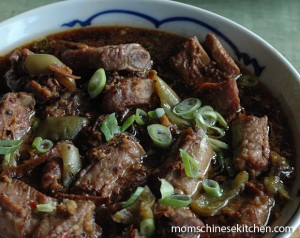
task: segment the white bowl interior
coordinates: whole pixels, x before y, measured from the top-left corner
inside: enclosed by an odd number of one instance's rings
[[[6,54],[16,47],[44,37],[50,34],[81,27],[106,25],[125,25],[160,29],[186,36],[196,35],[202,41],[207,33],[211,31],[217,35],[230,54],[241,63],[246,63],[251,71],[258,73],[262,70],[260,78],[263,82],[279,100],[289,118],[289,122],[293,129],[296,150],[296,169],[299,176],[300,168],[300,89],[300,76],[292,66],[274,48],[254,34],[236,23],[217,15],[201,9],[175,2],[160,0],[90,0],[73,0],[53,4],[30,11],[10,19],[0,24],[0,55]],[[299,197],[295,197],[300,189],[300,181],[293,186],[293,196],[296,198],[285,207],[282,218],[277,221],[278,224],[298,225],[300,221],[295,214],[299,214]],[[255,60],[259,66],[255,68]]]

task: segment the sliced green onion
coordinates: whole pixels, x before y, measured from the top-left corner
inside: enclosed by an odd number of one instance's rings
[[[141,194],[143,192],[144,188],[142,187],[137,187],[137,189],[135,191],[126,202],[123,203],[123,208],[125,208],[130,207],[133,203],[134,205],[134,203]]]
[[[124,132],[134,123],[135,119],[135,115],[131,115],[123,124],[120,129],[121,132]]]
[[[162,200],[167,197],[173,194],[174,194],[174,188],[168,181],[164,179],[160,179],[161,183],[160,190],[161,196],[161,200]]]
[[[201,101],[197,98],[188,98],[177,104],[173,109],[173,113],[176,115],[181,117],[185,119],[192,119],[194,118],[194,114],[199,107],[200,109],[201,103]]]
[[[106,83],[106,76],[105,72],[103,68],[99,68],[92,76],[89,82],[88,87],[87,89],[89,94],[91,98],[95,98],[102,92],[105,87]]]
[[[207,135],[212,138],[219,139],[224,137],[226,133],[225,130],[218,127],[212,126],[213,127],[209,127],[207,130]]]
[[[4,157],[2,164],[4,166],[6,166],[10,164],[11,154],[12,153],[7,153],[9,154],[5,154]]]
[[[108,115],[102,123],[100,128],[106,139],[106,141],[109,141],[115,136],[113,135],[120,132],[120,129],[118,125],[118,122],[115,116],[115,113],[111,113],[113,114]]]
[[[162,148],[167,148],[171,145],[172,141],[172,135],[169,128],[164,126],[160,124],[151,124],[153,125],[149,125],[147,128],[148,133],[155,145]]]
[[[227,150],[229,149],[229,145],[224,142],[223,142],[219,140],[208,137],[208,141],[210,145],[213,150],[213,151],[218,152],[220,152],[222,150]]]
[[[40,137],[36,137],[33,142],[32,145],[39,153],[45,153],[49,151],[53,146],[53,145],[52,141],[51,141],[47,139],[43,139]]]
[[[217,119],[217,115],[213,108],[210,106],[203,106],[195,112],[194,116],[196,124],[200,126],[205,129],[209,127],[214,125],[216,123]]]
[[[214,216],[218,212],[240,193],[244,188],[249,179],[249,174],[245,171],[243,171],[238,173],[234,179],[227,182],[223,184],[222,189],[223,191],[222,196],[218,197],[214,197],[210,196],[205,193],[197,193],[194,197],[193,195],[193,200],[191,204],[191,209],[197,214],[201,216]]]
[[[242,75],[238,80],[239,80],[239,84],[243,87],[254,87],[258,85],[258,78],[256,76],[252,75],[248,75],[250,74],[246,75]]]
[[[209,128],[213,126],[218,122],[224,129],[228,129],[228,125],[226,121],[222,115],[214,110],[211,106],[203,106],[205,107],[201,107],[194,115],[195,120],[196,124],[200,126],[204,129],[205,129]]]
[[[7,154],[11,153],[15,151],[19,148],[23,141],[24,140],[0,140],[0,154]]]
[[[217,116],[217,120],[218,122],[223,128],[228,129],[228,125],[225,119],[220,113],[215,111],[215,112]]]
[[[17,165],[17,156],[16,152],[11,152],[13,153],[5,154],[1,164],[2,166],[3,167],[8,166],[12,167],[16,167]]]
[[[49,202],[51,203],[41,204],[37,204],[36,207],[37,211],[42,212],[46,212],[50,213],[55,211],[56,209],[57,203],[55,202]]]
[[[220,189],[219,183],[214,180],[208,179],[204,179],[202,183],[202,186],[205,192],[209,195],[213,197],[220,197],[222,194],[221,187]]]
[[[158,119],[162,117],[164,114],[165,116],[165,112],[163,108],[158,108],[153,111],[149,111],[148,113],[148,116],[152,119]]]
[[[189,206],[190,205],[192,201],[191,197],[187,195],[174,194],[167,197],[162,200],[160,200],[160,204],[167,206],[170,206],[178,208],[185,207]]]
[[[191,178],[196,178],[198,175],[199,170],[199,166],[194,158],[190,155],[184,150],[182,149],[178,149],[180,150],[180,154],[183,162],[186,175]]]
[[[135,121],[140,125],[145,125],[147,121],[148,117],[148,114],[143,110],[138,108],[137,110],[136,108]]]
[[[173,113],[172,108],[171,106],[165,103],[162,103],[161,105],[165,112],[169,120],[173,123],[181,127],[186,128],[191,126],[191,123],[189,121],[182,118],[178,116]]]
[[[153,237],[155,234],[155,223],[153,218],[148,218],[150,219],[145,219],[140,222],[140,231],[141,235],[148,237],[146,238],[150,237]]]

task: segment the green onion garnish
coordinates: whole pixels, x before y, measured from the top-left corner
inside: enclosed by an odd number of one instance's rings
[[[215,197],[220,197],[222,194],[221,187],[220,189],[219,183],[214,180],[206,179],[204,179],[202,183],[202,186],[205,192],[209,195]]]
[[[48,212],[50,213],[55,211],[56,209],[57,203],[55,202],[49,202],[51,203],[43,204],[37,204],[36,207],[37,211],[42,212]]]
[[[158,108],[153,111],[149,111],[148,114],[151,119],[158,119],[162,117],[164,114],[165,116],[165,112],[163,108]]]
[[[8,166],[10,164],[11,158],[11,153],[7,153],[9,154],[5,154],[4,157],[4,158],[2,162],[2,166]]]
[[[183,162],[186,175],[191,178],[196,178],[198,175],[199,170],[199,166],[194,158],[190,155],[184,150],[182,149],[178,149],[180,150],[180,154]]]
[[[217,121],[224,129],[228,129],[229,128],[227,123],[225,119],[220,113],[215,111],[215,113],[217,116]]]
[[[208,140],[208,141],[210,145],[213,150],[213,151],[218,152],[220,152],[222,150],[227,150],[229,149],[229,145],[224,142],[220,141],[220,140],[208,137],[207,136]]]
[[[238,80],[240,85],[243,87],[247,87],[249,88],[254,87],[258,85],[258,81],[257,77],[256,77],[253,75],[242,75]]]
[[[45,153],[49,151],[53,146],[53,145],[52,141],[48,140],[49,139],[44,139],[44,140],[40,137],[36,137],[33,142],[32,145],[39,153]]]
[[[143,110],[138,108],[137,110],[136,108],[135,121],[140,125],[145,125],[148,119],[148,114]]]
[[[194,114],[199,107],[200,109],[201,103],[201,101],[197,98],[188,98],[178,104],[173,108],[173,113],[176,115],[181,117],[185,119],[193,119],[194,115]]]
[[[196,124],[200,126],[204,129],[206,129],[212,126],[216,123],[217,119],[217,115],[211,106],[203,106],[205,107],[201,107],[194,115],[194,117]]]
[[[174,194],[167,197],[162,200],[160,200],[160,204],[167,206],[170,206],[178,208],[185,207],[189,206],[190,205],[192,201],[191,197],[187,195]]]
[[[149,219],[145,219],[140,222],[140,231],[141,235],[148,237],[146,238],[150,237],[153,237],[155,234],[155,223],[153,218],[147,218]]]
[[[100,68],[93,74],[89,82],[88,87],[87,89],[89,94],[91,98],[96,98],[103,90],[106,84],[106,76],[105,72],[103,68]]]
[[[130,207],[133,203],[134,205],[134,203],[143,191],[145,189],[142,187],[137,187],[136,191],[133,193],[127,201],[123,203],[123,208],[125,208]]]
[[[115,113],[111,113],[113,114],[108,115],[105,119],[101,124],[101,128],[100,128],[106,139],[106,141],[109,141],[115,136],[113,135],[120,132],[120,129],[118,125],[118,122],[115,116]]]
[[[174,194],[174,188],[168,181],[164,179],[160,179],[161,183],[160,190],[161,196],[161,200],[162,200],[171,195]]]
[[[23,141],[24,140],[0,140],[0,154],[7,154],[11,153],[15,151],[19,148]]]
[[[228,129],[228,125],[226,121],[222,115],[214,110],[212,107],[208,106],[203,106],[205,107],[201,107],[194,115],[194,118],[197,125],[201,126],[203,129],[207,129],[212,127],[218,122],[220,126],[221,126],[225,129]]]
[[[172,135],[169,128],[164,126],[160,124],[152,124],[147,127],[148,133],[150,136],[155,145],[162,148],[167,148],[171,145],[172,141]]]
[[[134,123],[135,119],[135,115],[131,115],[123,124],[120,129],[121,132],[124,132]]]
[[[226,133],[224,129],[214,126],[211,127],[210,126],[207,130],[207,135],[208,133],[209,137],[217,139],[223,138],[224,137]]]

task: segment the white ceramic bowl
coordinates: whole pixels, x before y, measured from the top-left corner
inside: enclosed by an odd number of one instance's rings
[[[280,101],[290,119],[289,123],[293,125],[294,140],[297,148],[296,169],[298,173],[293,189],[293,200],[286,205],[283,212],[283,216],[278,220],[276,224],[297,227],[300,222],[300,200],[299,196],[300,180],[300,95],[300,76],[285,58],[266,42],[245,28],[225,18],[204,10],[172,1],[156,0],[71,0],[48,5],[22,14],[0,23],[0,55],[7,53],[16,47],[54,33],[77,28],[100,25],[127,25],[161,29],[187,36],[196,35],[202,41],[208,31],[216,34],[230,54],[241,63],[246,65],[252,72],[259,76],[262,81]],[[289,234],[274,235],[278,237],[288,237]]]

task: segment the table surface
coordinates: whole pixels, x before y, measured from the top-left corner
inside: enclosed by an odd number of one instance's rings
[[[213,12],[232,20],[249,29],[261,37],[268,42],[284,56],[295,68],[300,73],[300,0],[250,0],[215,0],[211,1],[203,0],[177,0],[177,1],[196,6]],[[18,14],[32,9],[37,7],[56,2],[59,2],[59,0],[4,0],[0,0],[0,22]],[[300,238],[300,231],[294,234],[293,238]]]

